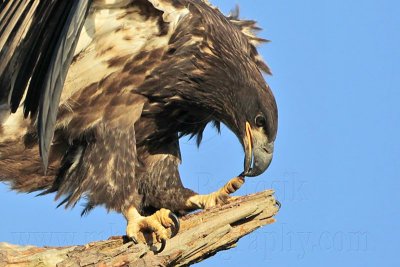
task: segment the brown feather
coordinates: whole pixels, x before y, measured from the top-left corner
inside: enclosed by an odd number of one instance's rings
[[[164,207],[180,213],[186,212],[186,200],[195,193],[183,186],[179,176],[178,166],[180,162],[179,137],[184,135],[197,136],[199,145],[206,125],[211,121],[219,128],[220,123],[225,123],[239,138],[245,121],[252,120],[257,112],[263,112],[270,119],[267,134],[271,141],[275,139],[277,128],[277,109],[272,93],[263,78],[261,71],[270,73],[269,68],[258,55],[255,45],[264,41],[253,33],[258,29],[255,22],[239,20],[237,16],[225,16],[205,2],[197,0],[146,0],[134,1],[116,0],[111,6],[105,5],[103,0],[96,0],[86,21],[64,86],[59,109],[49,172],[44,177],[37,152],[37,139],[33,138],[26,147],[21,142],[25,136],[36,136],[33,124],[25,125],[21,113],[14,114],[4,122],[0,130],[8,133],[0,138],[0,181],[11,181],[14,189],[22,191],[45,190],[44,193],[57,192],[57,198],[66,197],[61,203],[72,207],[84,196],[88,202],[84,214],[96,205],[105,205],[107,209],[120,211],[134,205],[139,211],[147,212]],[[11,121],[21,126],[13,129]]]

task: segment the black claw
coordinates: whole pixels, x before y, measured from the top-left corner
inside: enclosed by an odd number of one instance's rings
[[[160,253],[165,249],[166,245],[166,239],[161,239],[161,245],[160,249],[155,251],[156,254]]]
[[[137,239],[132,236],[129,237],[129,238],[132,242],[136,244],[136,245],[140,243],[136,240]]]
[[[125,235],[124,237],[123,235],[123,243],[125,244],[131,242],[135,243],[133,244],[138,244],[138,240],[137,242],[136,238]]]
[[[170,212],[169,214],[169,218],[174,222],[174,226],[172,228],[171,238],[175,236],[176,236],[179,231],[180,227],[180,222],[178,218],[174,213]],[[164,245],[165,247],[165,244]]]
[[[281,208],[281,204],[277,199],[276,201],[276,205],[278,206],[278,210],[282,209]]]

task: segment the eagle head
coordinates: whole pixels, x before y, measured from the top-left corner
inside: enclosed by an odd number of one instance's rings
[[[236,64],[230,64],[227,62],[228,56],[222,57],[219,66],[224,66],[225,70],[220,72],[212,68],[208,77],[208,81],[214,81],[207,85],[208,90],[213,92],[214,98],[208,100],[213,108],[215,120],[222,122],[233,131],[240,141],[245,151],[244,170],[241,175],[246,176],[257,176],[263,173],[269,166],[272,160],[274,149],[274,143],[277,132],[278,115],[276,102],[272,92],[263,77],[255,62],[249,57],[244,56],[240,59],[237,58],[239,53],[230,54],[231,59],[236,58]]]
[[[239,90],[238,101],[241,101],[237,108],[236,122],[233,130],[239,138],[245,150],[244,171],[242,175],[247,176],[257,176],[263,173],[269,166],[272,160],[274,149],[274,143],[277,131],[277,110],[275,100],[271,91],[265,82],[257,85],[250,85],[244,89]]]

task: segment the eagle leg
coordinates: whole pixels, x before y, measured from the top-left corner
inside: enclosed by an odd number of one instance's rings
[[[225,204],[231,199],[236,198],[229,195],[237,191],[245,182],[244,177],[239,176],[232,179],[221,188],[219,190],[207,195],[196,195],[192,196],[188,199],[186,204],[188,208],[196,208],[205,209],[213,207],[221,204]]]
[[[161,243],[161,248],[154,252],[159,253],[163,251],[166,245],[166,239],[174,237],[178,233],[180,225],[179,220],[176,215],[169,210],[163,208],[159,210],[152,215],[146,217],[141,215],[135,207],[130,207],[127,211],[123,213],[127,221],[126,235],[135,243],[141,242],[151,244],[155,243],[154,240],[154,236],[156,241]],[[155,235],[146,235],[144,234],[149,232]]]

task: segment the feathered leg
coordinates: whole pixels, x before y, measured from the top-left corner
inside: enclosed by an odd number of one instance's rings
[[[148,147],[144,146],[139,146],[138,151],[142,157],[140,161],[142,166],[146,166],[146,169],[138,167],[136,172],[137,176],[135,177],[142,200],[140,206],[129,206],[124,213],[127,220],[127,236],[136,241],[140,241],[149,244],[155,244],[154,238],[151,240],[141,238],[143,232],[153,232],[153,237],[162,243],[162,250],[165,245],[166,239],[174,235],[178,229],[178,221],[172,212],[182,215],[195,210],[209,208],[219,204],[225,204],[229,199],[231,194],[241,187],[244,182],[244,177],[235,177],[219,190],[208,195],[200,195],[193,191],[184,187],[179,176],[178,167],[180,160],[178,138],[170,143],[164,142],[162,149],[156,149],[149,151]],[[168,228],[172,228],[174,231],[171,235]],[[141,215],[150,215],[148,218]]]
[[[166,244],[166,240],[173,237],[178,233],[180,225],[179,220],[176,215],[169,210],[164,208],[160,209],[151,215],[146,217],[141,215],[137,209],[133,206],[123,211],[123,213],[127,221],[126,236],[135,243],[141,242],[149,244],[153,244],[157,242],[161,243],[161,247],[156,252],[158,253],[164,250]],[[235,192],[244,184],[244,177],[236,177],[232,179],[217,191],[207,195],[199,195],[189,190],[191,196],[187,198],[187,199],[181,212],[186,211],[190,211],[198,209],[206,209],[218,205],[227,203],[228,199],[235,198],[230,196],[229,195]],[[180,190],[187,191],[183,186]],[[150,235],[145,235],[146,232],[153,234]],[[164,205],[168,206],[166,201]]]

